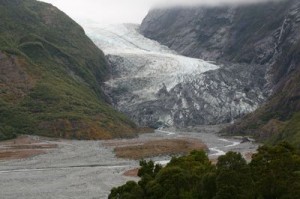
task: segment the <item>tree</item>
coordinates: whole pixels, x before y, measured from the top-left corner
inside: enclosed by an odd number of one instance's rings
[[[258,149],[258,153],[253,156],[253,159],[250,164],[253,178],[255,183],[256,194],[258,198],[259,197],[271,199],[282,198],[295,198],[295,199],[300,197],[300,156],[298,151],[289,144],[285,142],[273,147],[267,146],[263,146]]]
[[[110,195],[109,195],[108,199],[135,199],[139,198],[142,199],[144,194],[143,193],[142,189],[140,188],[136,182],[132,181],[128,181],[126,184],[117,188],[113,188],[111,191]]]
[[[158,164],[154,165],[154,162],[151,160],[148,162],[144,160],[141,160],[140,163],[141,168],[139,169],[138,174],[139,177],[144,177],[142,176],[148,175],[152,177],[153,178],[155,177],[158,172],[159,172],[162,167],[160,164]]]
[[[240,198],[242,199],[253,198],[253,182],[252,184],[250,169],[245,160],[240,153],[232,152],[228,152],[227,154],[218,158],[216,183],[217,187],[216,199],[229,199],[233,198],[237,199]]]

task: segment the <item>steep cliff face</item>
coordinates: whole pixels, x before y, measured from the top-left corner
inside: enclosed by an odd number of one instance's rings
[[[207,60],[217,60],[235,62],[244,62],[249,63],[264,64],[270,61],[277,52],[281,50],[281,45],[285,43],[286,35],[290,33],[295,26],[300,20],[300,16],[298,10],[299,2],[294,0],[286,0],[288,1],[271,2],[238,6],[204,7],[182,8],[158,9],[150,11],[146,18],[144,19],[140,29],[142,34],[149,38],[159,41],[161,43],[182,54]],[[298,35],[294,34],[295,39],[298,39]]]
[[[109,76],[109,66],[103,54],[85,34],[84,30],[71,19],[52,5],[32,0],[1,0],[0,5],[0,123],[0,139],[10,138],[19,133],[26,134],[36,134],[48,136],[71,138],[96,139],[133,135],[136,127],[123,115],[114,110],[106,101],[106,97],[101,88],[103,81]]]
[[[237,70],[241,69],[239,63],[247,63],[251,67],[258,65],[267,70],[265,88],[270,91],[271,96],[268,102],[258,110],[224,131],[225,132],[254,134],[262,140],[270,139],[273,143],[279,140],[288,140],[300,144],[299,117],[299,61],[300,23],[300,2],[295,0],[285,0],[287,1],[269,2],[249,5],[235,6],[183,8],[159,9],[152,10],[144,20],[140,30],[145,36],[158,41],[163,44],[180,53],[186,55],[219,62],[232,63],[237,63]]]

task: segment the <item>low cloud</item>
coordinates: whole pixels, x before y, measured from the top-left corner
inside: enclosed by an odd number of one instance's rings
[[[156,5],[158,5],[167,7],[172,6],[183,6],[200,5],[213,5],[211,6],[234,4],[238,5],[243,4],[259,3],[275,1],[283,1],[281,0],[170,0],[166,1],[160,1],[160,3]]]
[[[237,4],[254,3],[261,2],[267,0],[40,0],[46,2],[51,3],[56,6],[63,11],[73,18],[78,19],[86,19],[96,21],[102,23],[140,23],[145,16],[151,8],[159,6],[180,6],[203,5],[212,5],[227,4],[231,3]]]

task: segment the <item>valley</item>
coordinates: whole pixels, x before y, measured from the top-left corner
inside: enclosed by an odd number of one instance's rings
[[[18,145],[18,141],[2,146],[3,157],[0,166],[0,175],[1,195],[7,199],[14,198],[107,198],[111,188],[122,185],[129,180],[138,180],[134,175],[130,177],[125,174],[139,167],[139,159],[151,159],[157,163],[166,165],[173,156],[186,154],[195,149],[206,151],[212,162],[216,162],[217,158],[229,151],[240,152],[248,161],[259,145],[249,142],[241,143],[241,139],[218,137],[217,132],[221,130],[223,125],[216,126],[212,125],[227,122],[231,122],[238,117],[254,110],[265,100],[266,96],[262,84],[254,83],[258,79],[264,80],[264,72],[258,73],[256,67],[250,68],[246,65],[226,65],[180,55],[155,41],[146,38],[139,33],[139,26],[134,24],[100,25],[83,24],[87,34],[104,53],[111,67],[110,76],[104,83],[104,91],[115,108],[124,113],[140,126],[149,126],[158,129],[153,133],[140,135],[136,138],[130,139],[118,139],[102,141],[90,141],[66,140],[59,138],[49,138],[34,136],[27,137],[25,144]],[[260,75],[251,80],[254,72]]]
[[[10,199],[21,198],[77,199],[86,198],[108,198],[110,192],[113,199],[129,194],[134,198],[282,198],[292,198],[299,193],[300,183],[291,186],[291,182],[299,182],[300,104],[300,58],[300,2],[292,0],[235,5],[156,8],[151,10],[140,25],[130,23],[104,24],[81,19],[73,20],[53,5],[34,0],[0,0],[0,184],[0,198]],[[151,161],[142,165],[142,174],[137,176],[140,160],[153,161],[166,167],[154,167]]]

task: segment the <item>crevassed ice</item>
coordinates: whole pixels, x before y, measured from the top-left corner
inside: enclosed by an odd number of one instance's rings
[[[113,56],[111,59],[115,59],[122,58],[121,63],[117,65],[117,71],[121,71],[121,76],[108,81],[107,84],[111,86],[116,87],[122,83],[131,82],[134,80],[141,79],[148,81],[140,88],[132,88],[134,94],[138,95],[143,100],[155,98],[155,94],[164,84],[168,90],[169,90],[179,83],[187,81],[195,76],[198,76],[207,71],[218,69],[219,67],[212,63],[199,59],[191,58],[179,55],[175,52],[155,41],[146,38],[138,32],[138,25],[130,24],[120,24],[116,25],[96,25],[85,27],[87,33],[97,46],[103,50],[105,54]],[[114,62],[118,62],[116,59]]]

